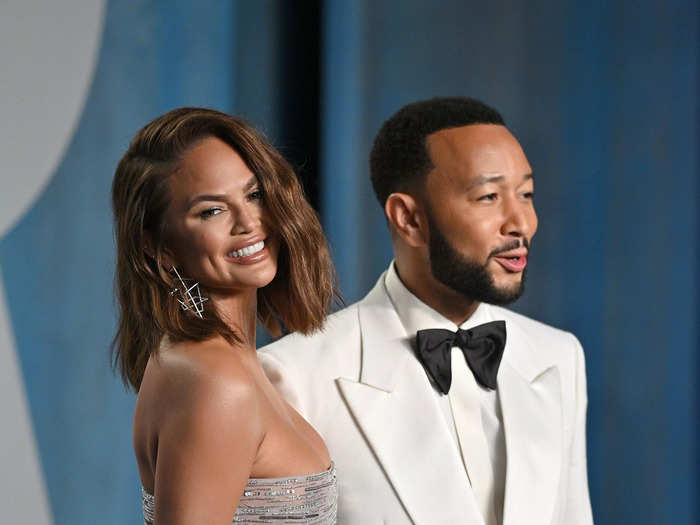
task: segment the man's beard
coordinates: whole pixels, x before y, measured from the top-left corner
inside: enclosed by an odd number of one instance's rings
[[[475,261],[466,257],[453,248],[434,222],[430,214],[428,214],[429,233],[430,237],[429,246],[429,259],[431,271],[436,280],[467,298],[475,301],[498,305],[507,305],[518,299],[524,293],[525,273],[524,269],[519,283],[512,287],[502,288],[497,287],[492,276],[487,269],[488,264],[492,256],[498,253],[518,248],[521,242],[517,240],[490,253],[486,262],[482,265]],[[529,244],[526,238],[523,245],[528,248]]]

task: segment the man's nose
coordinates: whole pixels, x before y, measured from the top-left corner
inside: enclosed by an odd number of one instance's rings
[[[504,215],[504,219],[501,231],[502,235],[510,237],[521,237],[528,239],[533,235],[533,226],[531,218],[534,214],[530,202],[525,203],[514,198],[508,200],[505,205]]]

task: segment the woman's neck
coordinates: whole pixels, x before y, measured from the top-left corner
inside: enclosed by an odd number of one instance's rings
[[[254,351],[256,347],[255,335],[256,333],[257,311],[257,289],[253,289],[233,294],[220,295],[214,292],[209,294],[209,299],[215,306],[221,318],[235,333],[240,335],[244,345]]]

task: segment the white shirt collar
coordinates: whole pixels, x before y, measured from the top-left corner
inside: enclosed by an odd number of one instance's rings
[[[418,330],[433,328],[441,328],[455,331],[459,328],[468,329],[492,320],[487,303],[480,303],[475,312],[458,327],[457,325],[423,302],[407,289],[396,272],[394,260],[392,261],[386,273],[384,282],[387,293],[408,335],[413,337]]]

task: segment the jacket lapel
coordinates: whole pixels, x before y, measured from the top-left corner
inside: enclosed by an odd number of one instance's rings
[[[561,414],[561,388],[558,368],[554,364],[538,362],[538,356],[530,346],[529,339],[516,323],[508,322],[507,327],[508,333],[506,347],[498,378],[498,388],[503,416],[507,455],[507,465],[503,525],[514,525],[525,523],[550,523],[560,479],[562,443]]]
[[[377,285],[359,305],[359,314],[362,339],[362,369],[359,383],[342,377],[336,381],[345,401],[408,514],[416,524],[453,523],[482,524],[459,453],[435,395],[422,367],[413,354],[409,339],[385,291],[382,276]]]

